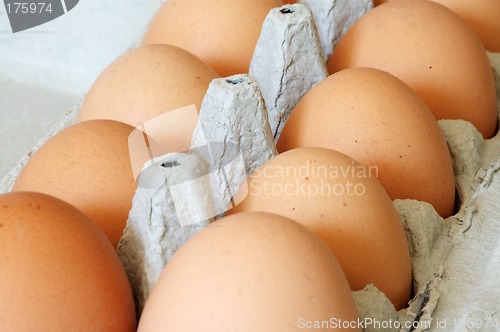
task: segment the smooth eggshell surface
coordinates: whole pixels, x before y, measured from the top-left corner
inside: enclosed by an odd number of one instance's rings
[[[229,212],[262,211],[279,214],[294,220],[302,224],[327,243],[342,267],[353,290],[360,290],[372,283],[388,296],[398,310],[407,306],[411,288],[411,264],[408,246],[402,224],[389,196],[371,171],[371,167],[361,165],[342,153],[324,148],[298,148],[283,153],[263,164],[248,179],[247,194],[243,201]]]
[[[58,199],[44,194],[23,192],[0,195],[0,330],[20,332],[45,331],[58,332],[78,331],[113,332],[136,332],[136,318],[132,292],[124,269],[114,249],[100,229],[76,208]]]
[[[182,332],[213,332],[228,331],[251,332],[302,331],[311,321],[338,320],[355,323],[358,318],[354,300],[343,272],[335,258],[324,243],[298,223],[283,217],[262,213],[245,213],[223,218],[213,223],[198,233],[182,246],[163,271],[147,302],[139,323],[139,332],[169,331]],[[329,327],[317,331],[331,331]]]
[[[187,50],[199,57],[208,64],[222,77],[238,74],[248,73],[251,60],[259,37],[263,22],[270,10],[283,5],[281,0],[179,0],[167,0],[162,6],[150,24],[143,41],[143,45],[158,44],[169,44],[178,46]]]
[[[500,1],[496,0],[476,0],[472,1],[468,0],[433,0],[433,1],[443,5],[454,11],[476,31],[486,49],[492,52],[500,52]]]
[[[358,20],[348,31],[337,46],[328,62],[328,70],[332,73],[351,67],[372,67],[386,71],[403,80],[425,101],[437,119],[460,119],[469,121],[478,129],[485,138],[491,138],[496,130],[497,120],[497,101],[493,73],[482,43],[473,29],[449,9],[437,3],[425,0],[393,0],[375,8]]]
[[[75,124],[63,130],[46,142],[33,156],[19,175],[12,191],[34,191],[48,194],[59,198],[70,203],[78,208],[101,227],[115,247],[122,235],[132,204],[132,199],[136,189],[136,184],[132,170],[129,150],[128,139],[134,128],[124,123],[108,120],[95,120]]]
[[[96,119],[106,119],[118,121],[143,129],[141,125],[150,120],[147,125],[148,134],[154,137],[164,148],[165,152],[181,152],[185,146],[189,147],[193,130],[196,125],[196,120],[177,112],[170,112],[192,105],[199,111],[210,82],[218,76],[213,70],[198,58],[186,51],[170,45],[153,45],[132,50],[121,56],[106,68],[97,79],[86,96],[78,116],[78,122]],[[167,128],[162,131],[154,129],[155,125]]]
[[[492,52],[500,52],[500,1],[496,0],[431,0],[437,3],[442,4],[456,13],[476,31],[486,49]],[[388,0],[375,0],[373,4],[378,5],[390,1]]]
[[[278,142],[278,151],[282,152],[299,147],[323,147],[340,151],[363,164],[377,167],[378,178],[392,199],[414,199],[431,203],[441,216],[448,217],[453,213],[455,197],[455,184],[452,161],[446,141],[437,122],[426,104],[402,81],[390,74],[373,68],[351,68],[336,73],[321,82],[310,90],[299,102],[286,124]]]

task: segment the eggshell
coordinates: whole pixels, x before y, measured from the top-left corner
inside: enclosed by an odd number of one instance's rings
[[[77,119],[78,122],[96,119],[108,119],[123,122],[135,127],[139,127],[147,121],[168,113],[169,117],[162,121],[160,127],[168,126],[162,132],[160,128],[152,128],[155,123],[149,122],[149,134],[155,137],[158,142],[168,146],[164,148],[170,152],[177,150],[179,145],[189,147],[192,133],[196,124],[196,119],[171,111],[194,105],[199,112],[204,95],[211,81],[218,76],[209,66],[190,53],[177,47],[169,45],[152,45],[133,50],[120,57],[107,67],[96,80],[85,98]],[[180,140],[178,144],[172,146],[171,140]]]
[[[336,73],[319,83],[304,96],[294,110],[286,125],[278,143],[278,152],[300,147],[323,147],[333,149],[346,154],[363,164],[377,166],[378,178],[392,199],[415,199],[431,203],[442,217],[448,217],[454,212],[455,184],[452,161],[446,141],[437,122],[426,104],[402,81],[390,74],[373,68],[351,68]]]
[[[351,158],[339,152],[323,148],[298,148],[283,153],[265,163],[249,177],[246,196],[241,203],[228,212],[231,214],[248,211],[261,211],[275,213],[292,219],[302,224],[327,243],[344,270],[352,290],[360,290],[372,283],[387,295],[398,309],[405,307],[409,299],[411,287],[411,265],[409,251],[403,227],[391,200],[382,186],[371,172],[373,168],[360,165]]]
[[[238,74],[248,73],[251,59],[265,18],[271,9],[283,5],[282,0],[206,0],[202,1],[196,0],[167,0],[162,6],[151,22],[144,37],[143,45],[158,44],[169,44],[178,46],[187,50],[199,57],[213,68],[222,77]]]
[[[38,193],[19,192],[0,195],[0,330],[21,332],[38,331],[64,332],[71,331],[131,332],[136,330],[136,317],[131,289],[123,267],[113,248],[102,231],[90,220],[73,206],[56,198]]]
[[[393,74],[405,82],[426,102],[437,119],[464,119],[475,125],[485,138],[491,138],[496,130],[497,102],[492,70],[483,46],[476,33],[459,17],[449,9],[434,2],[423,0],[393,0],[373,9],[356,22],[341,40],[328,62],[328,70],[332,73],[351,67],[374,67]]]
[[[300,331],[315,321],[336,320],[356,324],[358,318],[354,300],[345,277],[338,263],[325,244],[302,226],[287,218],[265,213],[245,213],[224,218],[211,224],[186,242],[174,256],[163,271],[147,302],[139,323],[139,332],[166,331],[197,331],[211,332],[228,331],[253,332]],[[323,327],[316,330],[323,331],[332,329]]]
[[[76,124],[61,131],[42,146],[31,159],[22,171],[14,184],[13,191],[33,191],[45,193],[59,198],[77,207],[100,226],[115,247],[122,235],[132,204],[132,200],[136,187],[136,183],[133,176],[128,145],[128,138],[134,128],[124,123],[108,120],[95,120]]]
[[[496,0],[431,0],[437,3],[442,4],[456,13],[476,31],[486,49],[492,52],[500,52],[500,2]],[[388,0],[375,0],[373,4],[378,5],[390,1]]]
[[[472,1],[468,0],[433,0],[433,1],[443,5],[455,12],[475,30],[483,43],[484,47],[491,52],[500,52],[500,1],[496,0],[476,0]]]

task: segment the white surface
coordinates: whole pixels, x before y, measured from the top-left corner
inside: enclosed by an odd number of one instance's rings
[[[24,153],[38,142],[38,140],[46,134],[51,126],[55,123],[65,110],[69,109],[75,101],[76,97],[70,94],[42,88],[38,86],[32,86],[25,84],[21,84],[11,80],[2,80],[0,77],[0,178],[7,173]]]
[[[84,95],[96,78],[107,65],[128,50],[138,45],[149,22],[161,4],[162,0],[81,0],[75,8],[66,14],[46,24],[15,34],[11,31],[4,5],[0,3],[0,179],[27,150],[34,145],[65,112]]]

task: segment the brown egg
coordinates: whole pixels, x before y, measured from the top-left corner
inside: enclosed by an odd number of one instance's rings
[[[351,67],[373,67],[389,72],[406,82],[427,104],[437,119],[464,119],[475,125],[485,138],[493,137],[496,129],[497,105],[495,87],[492,70],[483,46],[476,33],[466,23],[450,10],[434,2],[423,0],[394,0],[375,8],[365,15],[352,26],[337,46],[328,62],[328,68],[331,73]]]
[[[392,199],[415,199],[431,203],[442,217],[448,217],[454,212],[455,184],[452,161],[445,139],[437,122],[426,104],[402,81],[390,74],[373,68],[351,68],[332,75],[318,84],[301,99],[286,124],[278,142],[278,151],[282,152],[299,147],[315,146],[329,148],[342,152],[363,164],[377,167],[379,180]]]
[[[298,148],[281,154],[265,163],[248,178],[248,194],[241,203],[231,210],[230,214],[247,211],[261,211],[279,214],[294,220],[302,224],[327,243],[342,267],[353,290],[359,290],[372,283],[380,289],[394,304],[397,310],[407,306],[411,289],[411,264],[408,246],[402,224],[389,196],[373,174],[374,168],[361,165],[340,152],[322,148]]]
[[[143,45],[158,44],[169,44],[178,46],[187,50],[199,57],[213,68],[221,77],[237,74],[248,73],[250,63],[264,20],[271,9],[283,5],[282,0],[206,0],[202,1],[196,0],[167,0],[163,5],[151,22],[143,41]]]
[[[94,120],[76,124],[61,131],[42,146],[21,172],[14,186],[12,191],[33,191],[45,193],[59,198],[77,207],[101,227],[115,247],[122,235],[132,203],[132,199],[136,189],[136,184],[132,171],[128,145],[128,137],[135,128],[123,123],[109,120]]]
[[[433,0],[433,1],[443,5],[454,11],[476,31],[486,49],[493,52],[500,52],[500,1],[496,0],[476,0],[472,1],[468,0]]]
[[[0,330],[20,332],[42,331],[61,332],[74,331],[131,332],[136,331],[136,321],[134,304],[131,289],[123,267],[115,251],[102,231],[76,208],[58,199],[44,194],[24,192],[0,195]]]
[[[214,71],[199,59],[185,50],[169,45],[152,45],[130,51],[113,62],[97,79],[86,96],[78,117],[79,122],[95,119],[107,119],[124,122],[135,127],[168,112],[194,104],[198,112],[211,80],[218,77]],[[149,134],[164,144],[171,144],[172,138],[181,142],[167,149],[171,151],[178,150],[178,146],[189,146],[192,133],[197,121],[188,115],[169,113],[170,117],[166,118],[161,126],[169,128],[153,133],[148,130]]]
[[[486,49],[493,52],[500,52],[500,2],[496,0],[431,0],[437,3],[442,4],[456,13],[476,31]],[[375,0],[373,4],[378,5],[387,2],[388,0]]]
[[[185,243],[165,268],[147,301],[139,323],[139,332],[169,331],[182,332],[213,332],[228,331],[251,332],[302,331],[315,322],[332,320],[332,324],[356,323],[358,317],[354,301],[344,274],[335,258],[324,243],[302,226],[291,220],[276,215],[263,213],[245,213],[224,218],[211,224]],[[317,331],[330,331],[335,327],[323,327]]]

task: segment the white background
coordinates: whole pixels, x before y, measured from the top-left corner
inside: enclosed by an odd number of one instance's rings
[[[0,1],[0,178],[14,165],[16,161],[46,133],[71,106],[84,96],[96,78],[107,65],[128,50],[138,46],[150,20],[161,5],[162,0],[80,0],[79,4],[65,15],[43,25],[22,32],[12,33],[3,1]]]

